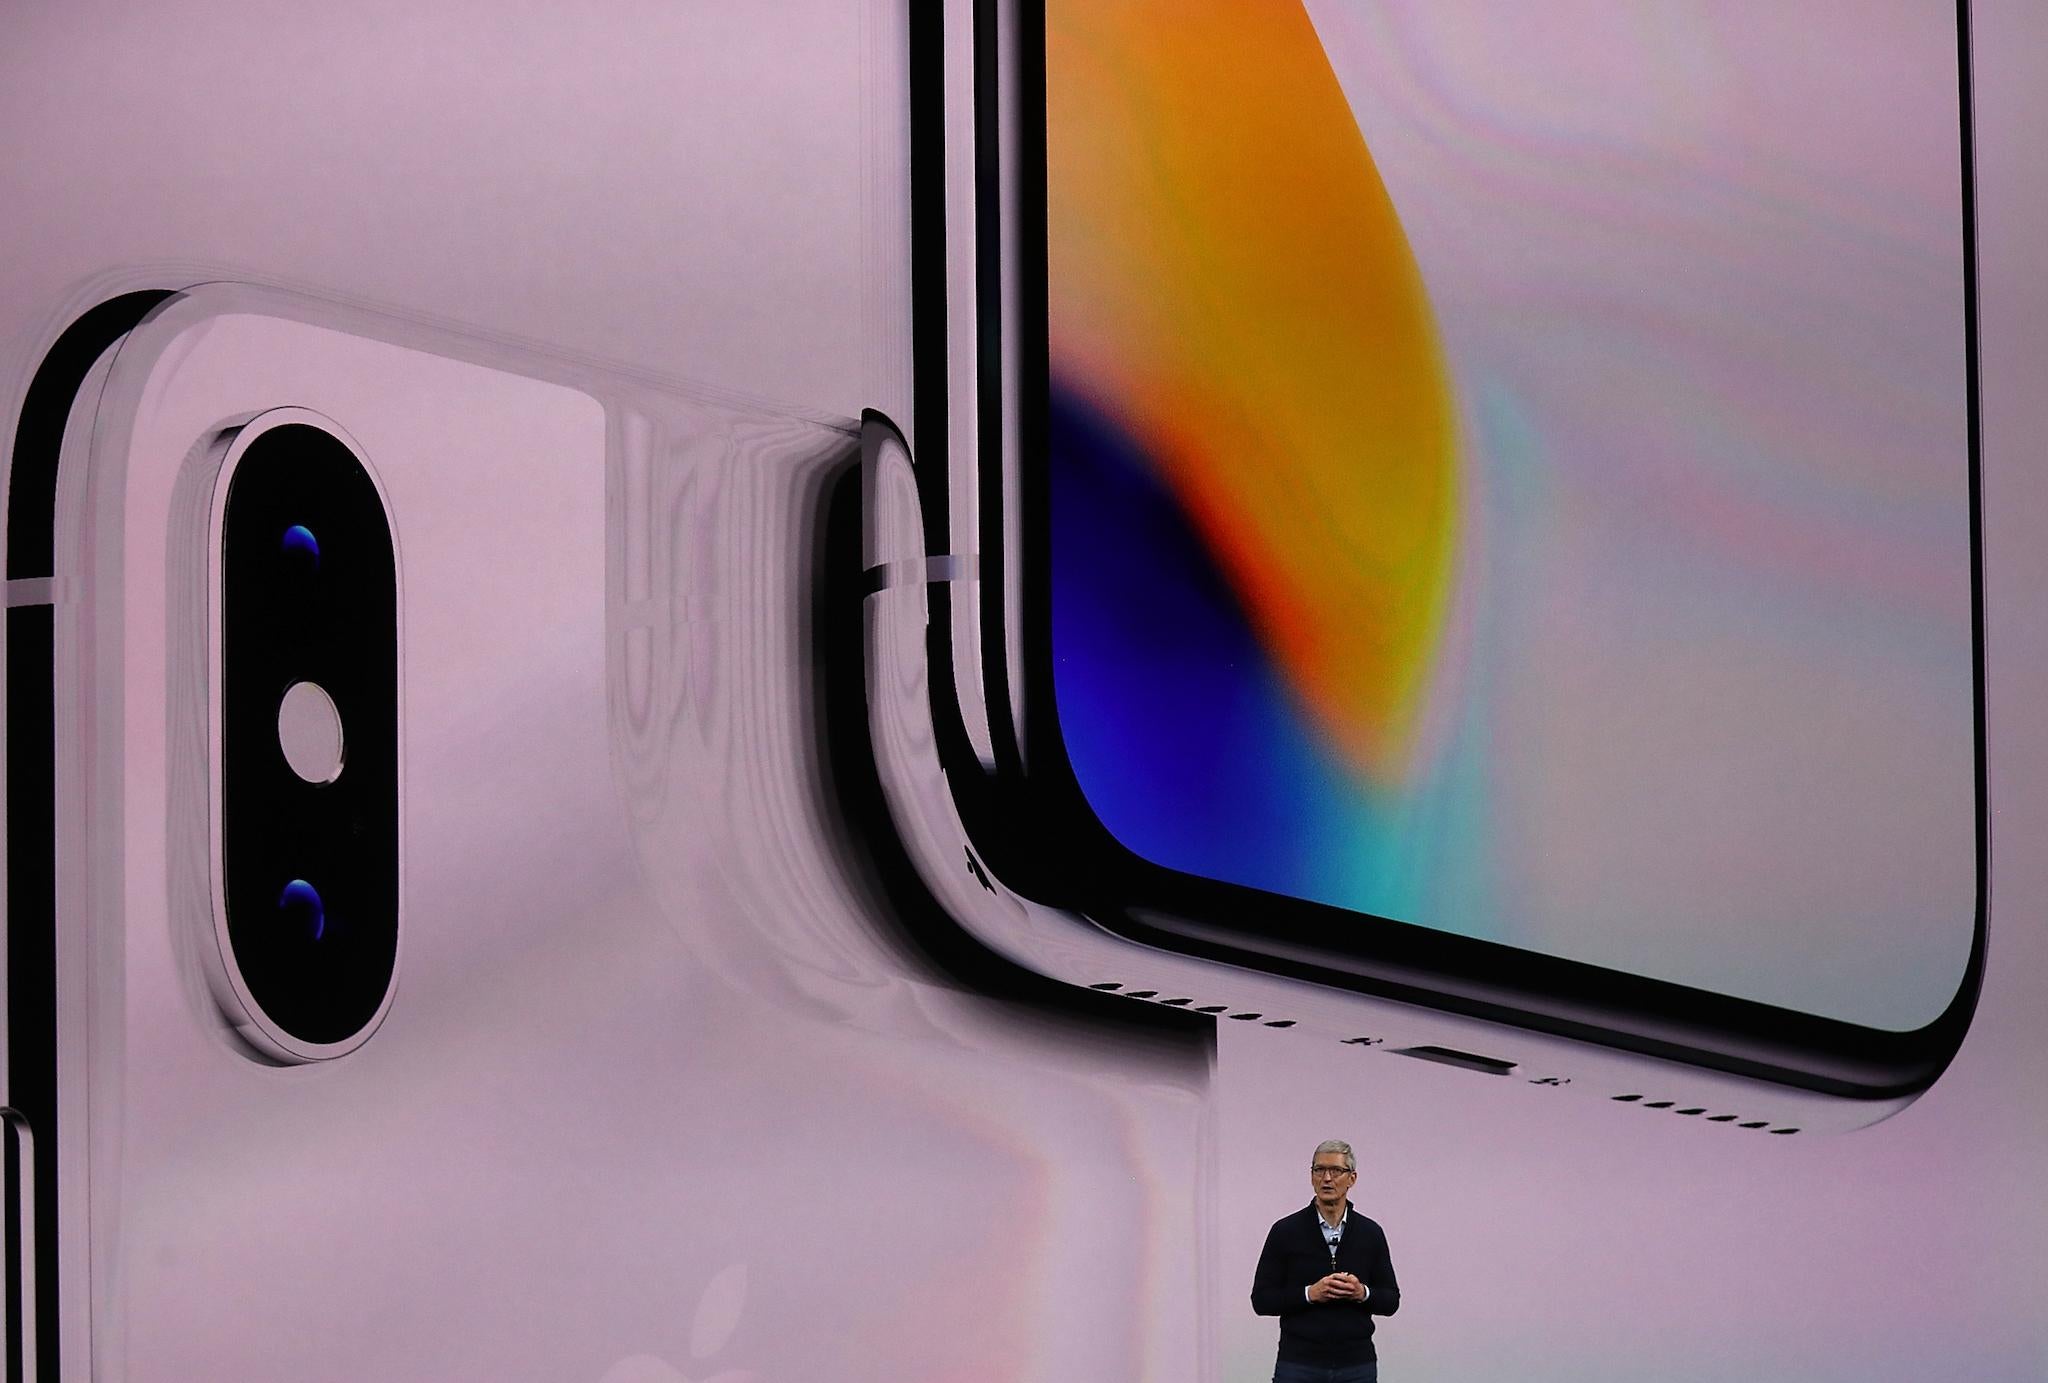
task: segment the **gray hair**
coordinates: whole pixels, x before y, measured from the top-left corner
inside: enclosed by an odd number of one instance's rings
[[[1347,1170],[1355,1173],[1356,1165],[1353,1150],[1349,1143],[1335,1139],[1324,1141],[1316,1147],[1312,1155],[1312,1162],[1326,1153],[1335,1153],[1342,1156]]]

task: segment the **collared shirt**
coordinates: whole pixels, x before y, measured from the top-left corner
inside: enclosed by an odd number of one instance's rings
[[[1334,1250],[1340,1239],[1349,1216],[1349,1204],[1348,1199],[1337,1224],[1333,1226],[1321,1213],[1320,1207],[1317,1207],[1317,1223],[1326,1244],[1332,1251],[1332,1259],[1334,1263]],[[1313,1302],[1309,1287],[1304,1287],[1304,1299]]]
[[[1348,1220],[1349,1206],[1347,1202],[1337,1224],[1333,1226],[1323,1216],[1318,1207],[1317,1222],[1327,1246],[1334,1248],[1340,1240],[1343,1229]]]

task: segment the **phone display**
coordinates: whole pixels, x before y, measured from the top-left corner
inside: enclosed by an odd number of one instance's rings
[[[1934,1023],[1965,983],[1978,911],[1976,588],[1961,41],[1956,6],[1935,0],[1888,3],[1272,3],[1268,0],[1048,0],[1044,7],[1046,564],[1050,682],[1073,782],[1110,836],[1149,866],[1338,909],[1322,927],[1338,948],[1399,922],[1898,1034]]]

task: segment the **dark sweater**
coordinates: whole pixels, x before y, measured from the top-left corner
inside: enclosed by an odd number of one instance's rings
[[[1332,1272],[1330,1254],[1319,1227],[1320,1215],[1313,1204],[1276,1222],[1270,1229],[1256,1269],[1250,1300],[1256,1314],[1280,1316],[1279,1360],[1333,1366],[1376,1361],[1373,1316],[1393,1314],[1399,1307],[1400,1295],[1382,1227],[1347,1204],[1347,1216],[1336,1258],[1336,1270],[1354,1273],[1369,1289],[1366,1302],[1336,1301],[1317,1304],[1306,1301],[1305,1288]]]

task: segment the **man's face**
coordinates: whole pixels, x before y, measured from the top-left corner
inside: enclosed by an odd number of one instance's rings
[[[1334,1208],[1342,1205],[1355,1179],[1355,1173],[1345,1166],[1345,1160],[1341,1154],[1325,1152],[1316,1156],[1312,1164],[1311,1177],[1316,1202],[1322,1208]]]

